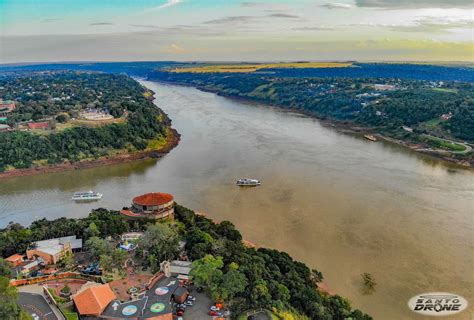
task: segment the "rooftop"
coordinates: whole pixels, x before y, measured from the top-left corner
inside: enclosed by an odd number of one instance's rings
[[[31,129],[47,129],[49,126],[48,122],[40,122],[32,123],[34,122],[29,122],[28,124],[28,128]]]
[[[173,201],[174,198],[171,194],[154,192],[155,193],[147,193],[136,197],[132,200],[134,204],[136,204],[144,206],[157,206],[165,204],[171,201]]]
[[[110,302],[117,298],[108,284],[103,284],[105,285],[94,286],[87,289],[83,291],[77,295],[73,297],[73,300],[79,313],[82,315],[94,315],[98,316],[106,309]]]
[[[14,254],[6,258],[5,260],[9,262],[15,262],[19,260],[23,260],[23,255],[17,253],[15,254]]]
[[[71,249],[78,249],[82,248],[82,239],[77,239],[75,235],[65,237],[39,241],[36,242],[36,249],[52,255],[59,253],[63,248],[64,244],[71,243]]]

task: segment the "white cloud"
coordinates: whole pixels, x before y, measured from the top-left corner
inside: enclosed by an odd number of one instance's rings
[[[350,9],[353,7],[349,4],[341,3],[327,3],[320,6],[329,9]]]
[[[179,54],[186,53],[186,50],[182,47],[178,45],[173,43],[166,47],[165,52]]]
[[[177,5],[183,2],[183,0],[167,0],[164,4],[151,8],[145,11],[156,11],[160,10],[173,6]]]

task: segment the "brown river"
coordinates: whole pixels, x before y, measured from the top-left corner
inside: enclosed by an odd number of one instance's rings
[[[177,202],[199,211],[218,221],[226,219],[232,221],[249,241],[288,252],[294,257],[323,272],[330,290],[348,298],[354,306],[370,314],[376,319],[426,319],[408,310],[407,300],[417,294],[436,291],[450,292],[462,295],[471,303],[469,309],[451,319],[471,319],[473,311],[474,257],[474,172],[458,169],[393,145],[380,142],[372,143],[354,135],[342,134],[331,128],[326,128],[314,119],[268,107],[245,104],[191,88],[142,82],[156,93],[156,104],[170,115],[174,126],[182,135],[180,144],[164,158],[90,169],[11,179],[0,181],[0,228],[12,221],[28,224],[36,218],[82,217],[95,207],[118,209],[130,204],[132,196],[151,191],[162,191],[174,194]],[[105,194],[100,202],[89,204],[77,204],[70,201],[73,191],[94,190]],[[362,294],[361,275],[364,271],[371,273],[377,283],[375,294],[367,295]],[[262,186],[255,188],[237,188],[234,181],[241,177],[254,177],[262,180]]]

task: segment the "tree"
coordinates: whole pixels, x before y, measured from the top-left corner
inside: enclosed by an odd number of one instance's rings
[[[246,276],[238,270],[238,265],[234,262],[229,265],[229,271],[222,276],[222,281],[219,283],[216,291],[218,298],[219,298],[225,301],[231,301],[238,294],[244,291],[247,284]]]
[[[128,255],[129,254],[125,251],[117,248],[112,251],[112,258],[113,264],[115,267],[120,273],[121,274],[124,272],[125,268],[125,266],[124,265]]]
[[[152,225],[149,225],[143,235],[139,240],[139,246],[144,250],[148,252],[148,254],[152,254],[156,256],[159,262],[166,260],[170,260],[176,258],[179,252],[179,238],[177,233],[168,224],[162,223],[157,223]]]
[[[315,269],[312,269],[311,272],[311,279],[316,283],[322,282],[324,278],[322,273],[319,271]]]
[[[16,288],[10,285],[10,280],[5,277],[0,277],[0,319],[10,320],[15,320],[19,318],[21,314],[21,310],[17,302],[18,300],[18,296]]]
[[[89,251],[90,255],[93,260],[99,260],[100,256],[103,255],[110,254],[111,248],[110,249],[110,245],[106,240],[96,237],[90,237],[86,242],[86,247]]]
[[[63,295],[68,295],[71,293],[71,289],[70,288],[66,283],[63,288],[60,290]]]
[[[86,235],[89,237],[98,237],[100,236],[100,232],[97,226],[94,222],[91,222],[86,230]]]
[[[61,123],[63,123],[67,122],[68,118],[66,115],[62,114],[59,115],[55,117],[57,118],[55,118],[56,120],[57,121]]]
[[[363,273],[361,275],[363,282],[363,289],[365,294],[370,294],[374,292],[375,290],[376,283],[371,274],[369,273]]]
[[[74,267],[75,266],[75,262],[74,255],[72,254],[67,254],[59,261],[59,265],[65,268],[66,269],[70,269]]]
[[[192,267],[190,273],[194,280],[194,283],[198,286],[211,288],[210,287],[220,282],[224,273],[221,270],[224,264],[223,263],[222,257],[215,257],[211,255],[207,255],[201,259],[197,260],[192,263]]]
[[[100,266],[103,270],[107,272],[111,272],[113,267],[113,261],[111,256],[106,254],[101,254],[99,260]]]
[[[0,258],[0,276],[6,277],[10,278],[11,274],[10,270],[10,266],[8,262],[2,258]]]

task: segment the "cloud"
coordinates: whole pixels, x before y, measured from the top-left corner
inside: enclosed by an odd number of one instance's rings
[[[97,23],[92,23],[89,25],[94,26],[100,26],[109,25],[113,25],[113,23],[107,22],[95,22]]]
[[[274,13],[269,15],[266,17],[279,18],[295,19],[299,19],[300,17],[296,15],[289,14],[283,13]]]
[[[210,20],[203,22],[205,24],[233,24],[254,21],[256,17],[248,16],[229,16],[227,17]]]
[[[474,28],[474,19],[455,19],[447,17],[443,18],[439,17],[423,17],[419,19],[414,21],[410,24],[399,24],[367,23],[361,23],[346,25],[352,27],[362,27],[385,28],[392,31],[399,32],[410,32],[431,33],[435,34],[438,33],[449,33],[454,32],[455,29],[470,29]]]
[[[289,19],[301,19],[299,16],[291,14],[283,13],[274,13],[263,16],[229,16],[221,18],[210,20],[203,22],[203,24],[214,25],[218,25],[222,24],[233,25],[246,23],[253,22],[262,22],[262,20],[270,18]]]
[[[392,9],[415,8],[474,8],[474,1],[470,0],[355,0],[357,7],[382,8]]]
[[[151,8],[145,11],[157,11],[170,7],[177,5],[183,2],[183,0],[167,0],[165,3],[155,7]]]
[[[263,3],[257,2],[242,2],[241,5],[243,7],[256,7],[264,5]]]
[[[399,25],[389,26],[388,28],[393,31],[402,32],[413,32],[436,33],[449,33],[454,32],[454,29],[470,29],[474,28],[474,20],[470,19],[460,20],[455,20],[447,18],[439,18],[427,17],[415,21],[413,25]]]
[[[296,27],[292,28],[292,30],[303,31],[329,31],[334,30],[336,29],[332,27],[328,27],[326,26],[323,25],[319,26],[314,26]]]
[[[179,54],[183,54],[187,52],[185,49],[178,45],[173,43],[166,47],[165,52]]]
[[[325,3],[327,4],[323,4],[319,6],[324,7],[328,9],[350,9],[353,7],[349,4],[339,3]]]

